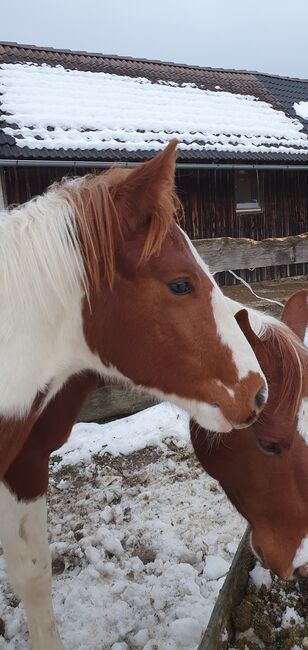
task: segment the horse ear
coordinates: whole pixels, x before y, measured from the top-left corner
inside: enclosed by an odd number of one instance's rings
[[[152,214],[158,212],[160,208],[164,209],[174,210],[174,182],[177,139],[173,139],[164,150],[149,161],[142,164],[130,172],[118,189],[124,202],[125,210],[125,217],[128,221],[131,228],[135,229],[143,225]],[[171,216],[166,213],[166,217]]]
[[[263,371],[266,373],[269,367],[269,358],[265,346],[264,342],[259,338],[253,330],[250,324],[248,312],[245,308],[235,314],[235,318],[237,321],[241,329],[252,348],[258,360]]]
[[[304,289],[298,291],[289,298],[282,312],[281,320],[304,342],[306,330],[308,323],[308,290]]]

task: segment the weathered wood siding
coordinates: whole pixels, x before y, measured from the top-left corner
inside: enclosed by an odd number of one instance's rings
[[[245,237],[257,240],[299,234],[308,231],[308,171],[258,171],[261,200],[264,209],[260,214],[236,213],[235,203],[234,170],[185,170],[177,171],[177,188],[185,210],[183,226],[192,239],[206,239],[220,237]],[[83,169],[37,167],[21,168],[5,168],[4,175],[8,204],[19,204],[42,192],[53,182],[65,176],[81,175],[85,173]],[[293,264],[253,270],[242,270],[238,273],[249,281],[273,279],[290,275],[308,274],[308,264]],[[216,277],[221,284],[234,284],[234,279],[227,273],[218,273]],[[252,257],[250,268],[254,268],[254,261]]]
[[[192,239],[219,237],[244,237],[257,240],[301,234],[308,231],[308,171],[259,171],[260,200],[264,210],[260,213],[237,213],[235,203],[234,170],[179,170],[177,176],[177,186],[185,211],[183,226]],[[308,264],[297,264],[263,268],[252,271],[239,271],[239,275],[251,282],[308,273]],[[232,284],[234,280],[229,274],[219,273],[216,277],[220,283]],[[254,261],[252,256],[250,268],[254,268]],[[233,269],[236,273],[239,269]]]

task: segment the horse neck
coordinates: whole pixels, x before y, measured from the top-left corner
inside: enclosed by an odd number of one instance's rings
[[[74,218],[70,204],[64,200],[59,191],[55,189],[15,210],[0,215],[0,305],[1,309],[0,330],[0,416],[20,417],[28,412],[38,392],[54,393],[69,376],[87,367],[95,369],[96,359],[92,358],[83,335],[82,302],[84,294],[83,279],[83,266],[74,225]]]

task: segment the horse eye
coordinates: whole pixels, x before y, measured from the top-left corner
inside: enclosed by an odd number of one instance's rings
[[[193,289],[192,285],[189,281],[179,280],[174,282],[168,283],[168,287],[172,293],[176,294],[177,295],[185,295],[191,293],[192,293]]]
[[[278,443],[274,442],[266,442],[259,439],[258,441],[261,448],[266,452],[270,454],[272,454],[279,455],[282,451],[281,447]]]

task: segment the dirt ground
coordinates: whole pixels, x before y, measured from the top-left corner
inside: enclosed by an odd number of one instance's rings
[[[276,280],[254,283],[250,285],[253,290],[260,298],[258,299],[250,292],[248,288],[241,284],[221,287],[225,295],[250,307],[257,308],[267,311],[275,316],[279,316],[281,312],[281,306],[266,302],[265,298],[285,303],[288,297],[300,289],[308,289],[308,276],[299,276],[301,277],[284,278]]]
[[[258,591],[255,586],[250,583],[247,593],[238,607],[234,610],[232,615],[238,638],[232,645],[232,650],[258,650],[259,646],[274,650],[293,650],[308,648],[308,623],[307,608],[308,582],[307,578],[301,578],[297,581],[286,582],[272,575],[272,583],[270,589],[263,585]]]

